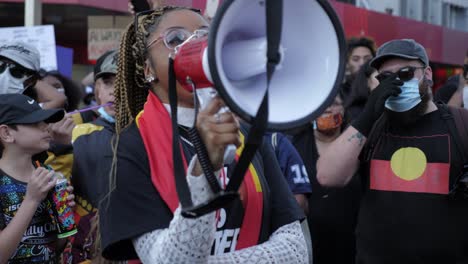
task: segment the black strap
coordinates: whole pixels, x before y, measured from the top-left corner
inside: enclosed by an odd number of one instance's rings
[[[172,144],[173,148],[173,159],[176,188],[178,194],[179,200],[183,208],[192,207],[193,203],[192,203],[190,191],[187,183],[183,163],[181,152],[181,148],[179,140],[179,133],[177,117],[177,101],[176,78],[173,65],[174,61],[171,57],[169,60],[169,75],[168,73],[169,81],[169,97],[171,113],[171,117],[173,134]]]
[[[460,145],[464,151],[460,151],[463,153],[464,157],[464,164],[468,166],[468,110],[462,108],[458,108],[450,106],[448,106],[449,110],[453,117],[460,141]]]
[[[449,130],[449,132],[455,143],[455,147],[461,156],[463,163],[462,169],[459,175],[450,189],[449,196],[454,199],[462,198],[464,199],[468,199],[468,190],[467,185],[462,183],[467,182],[468,172],[468,161],[467,148],[465,145],[467,141],[468,131],[463,123],[459,122],[464,120],[463,119],[458,111],[458,109],[450,107],[444,104],[438,104],[439,108],[442,109],[441,115],[447,126]]]
[[[215,198],[208,202],[194,207],[192,201],[182,164],[182,159],[179,141],[179,135],[177,117],[177,102],[176,79],[174,70],[173,59],[169,58],[169,97],[171,108],[171,116],[173,132],[173,148],[174,172],[176,184],[176,188],[182,208],[182,215],[186,217],[197,217],[205,214],[224,206],[231,201],[237,196],[237,192],[244,178],[245,173],[251,162],[258,148],[263,143],[263,137],[268,125],[268,91],[272,77],[280,60],[279,45],[280,47],[282,20],[283,0],[266,0],[267,48],[267,87],[253,125],[250,129],[245,143],[245,147],[233,172],[228,185],[225,191],[219,191],[219,185],[212,171],[208,174],[209,166],[202,167],[209,183],[215,194]],[[198,153],[207,156],[206,149],[196,147]],[[218,187],[214,187],[215,181]],[[196,134],[191,135],[196,138]]]
[[[442,110],[441,114],[442,118],[445,122],[450,134],[453,138],[455,142],[455,147],[458,151],[462,158],[464,165],[468,162],[467,158],[468,156],[466,153],[466,147],[464,147],[464,141],[467,139],[463,139],[463,132],[461,131],[462,127],[458,123],[459,117],[456,109],[449,107],[445,104],[438,104],[438,107]],[[465,137],[468,134],[464,133]]]
[[[229,183],[226,189],[228,191],[235,191],[237,192],[243,180],[246,171],[250,163],[258,148],[263,141],[263,137],[268,125],[268,115],[269,111],[268,98],[268,92],[271,81],[277,65],[280,61],[280,54],[279,50],[281,41],[283,0],[267,0],[266,3],[267,49],[267,66],[266,64],[267,84],[266,91],[263,97],[262,102],[256,115],[255,120],[248,134],[244,149],[234,170]]]
[[[369,162],[372,156],[374,150],[378,142],[388,123],[388,118],[387,116],[384,112],[377,120],[374,124],[370,132],[365,145],[364,146],[358,159],[362,162]]]

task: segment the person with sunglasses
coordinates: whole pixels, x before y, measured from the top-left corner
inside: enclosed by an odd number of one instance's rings
[[[412,39],[399,39],[387,42],[378,49],[376,57],[371,61],[371,66],[378,70],[377,79],[381,82],[371,93],[362,112],[343,133],[320,157],[317,164],[317,179],[324,186],[333,187],[346,186],[359,168],[365,182],[365,191],[361,203],[356,231],[357,258],[355,262],[360,264],[375,263],[468,263],[468,199],[454,195],[459,177],[463,175],[463,164],[464,150],[455,138],[468,135],[454,134],[453,119],[445,105],[436,105],[432,100],[432,71],[429,65],[429,59],[423,46]]]
[[[299,221],[304,218],[303,213],[292,195],[277,163],[275,155],[268,142],[264,142],[255,155],[239,191],[240,197],[219,209],[194,219],[182,216],[174,181],[174,161],[172,155],[172,130],[169,103],[169,62],[168,58],[176,46],[181,44],[194,34],[201,34],[208,30],[208,23],[197,10],[177,7],[165,7],[137,15],[134,23],[124,32],[119,52],[119,66],[115,91],[116,113],[116,138],[114,142],[114,155],[109,157],[113,164],[110,177],[110,192],[99,206],[99,217],[103,256],[111,260],[126,260],[139,257],[143,263],[308,263],[307,247]],[[199,112],[195,126],[207,150],[209,159],[221,186],[225,187],[234,164],[224,164],[224,150],[230,143],[240,147],[245,135],[241,134],[242,128],[233,113],[216,114],[226,104],[217,96],[207,107]],[[196,112],[194,108],[194,93],[177,84],[177,115],[181,149],[184,162],[183,169],[195,206],[207,201],[214,195],[202,171],[193,144],[187,132],[194,124]]]
[[[0,45],[0,94],[8,94],[21,93],[31,97],[39,102],[43,108],[47,109],[52,108],[62,108],[66,102],[66,97],[49,84],[40,80],[40,55],[38,50],[33,46],[23,42],[16,41],[14,42],[8,42]]]

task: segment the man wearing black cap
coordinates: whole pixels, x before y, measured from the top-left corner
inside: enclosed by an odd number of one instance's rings
[[[74,128],[72,139],[74,151],[74,160],[72,174],[72,181],[77,197],[78,204],[76,209],[78,214],[81,218],[73,248],[73,258],[79,262],[84,261],[92,257],[89,250],[94,248],[94,245],[88,241],[89,229],[90,225],[89,221],[94,214],[98,206],[99,202],[107,192],[107,181],[111,165],[104,162],[105,155],[112,155],[111,140],[115,133],[114,117],[115,113],[113,102],[114,102],[114,86],[117,69],[118,54],[117,51],[110,51],[101,56],[98,60],[94,69],[95,77],[95,86],[96,98],[99,104],[103,106],[98,109],[99,117],[91,123],[87,123],[78,125]]]
[[[58,108],[63,107],[66,101],[65,95],[58,92],[55,88],[40,80],[39,72],[40,70],[40,55],[38,50],[31,45],[23,42],[9,42],[4,44],[0,45],[0,94],[7,94],[22,93],[31,97],[40,102],[43,108]]]
[[[18,94],[5,94],[0,96],[0,210],[0,259],[0,263],[58,263],[59,250],[57,246],[57,232],[48,212],[49,202],[45,199],[50,189],[55,185],[55,181],[52,177],[54,172],[41,167],[34,166],[33,156],[48,149],[51,139],[47,123],[53,123],[62,119],[64,115],[63,110],[43,110],[36,101],[24,95]],[[68,205],[73,206],[70,200]]]
[[[317,179],[324,186],[343,186],[347,184],[360,165],[366,184],[366,191],[362,200],[356,232],[357,244],[357,263],[468,263],[468,201],[464,192],[460,191],[460,178],[463,174],[463,160],[465,149],[456,143],[455,136],[461,136],[452,129],[454,124],[447,107],[433,104],[431,91],[432,81],[432,72],[426,52],[423,46],[413,40],[403,39],[386,42],[377,50],[377,55],[371,62],[371,66],[378,70],[380,85],[372,92],[362,113],[319,159],[317,166]]]

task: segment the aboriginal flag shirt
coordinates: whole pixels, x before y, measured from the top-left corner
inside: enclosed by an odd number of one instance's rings
[[[363,198],[357,228],[357,238],[358,258],[364,263],[457,263],[468,260],[468,201],[453,199],[448,195],[461,171],[462,161],[453,139],[441,115],[441,110],[437,110],[422,117],[412,125],[403,127],[391,124],[381,135],[375,148],[369,165],[367,190]]]

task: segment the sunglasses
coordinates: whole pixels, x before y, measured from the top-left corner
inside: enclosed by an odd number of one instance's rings
[[[189,40],[191,37],[196,36],[198,37],[207,35],[209,31],[207,28],[204,28],[196,30],[193,33],[183,28],[179,27],[174,27],[168,29],[162,34],[157,38],[152,41],[148,44],[147,49],[154,45],[162,40],[164,44],[168,49],[173,50],[178,46]]]
[[[408,66],[398,70],[398,72],[396,72],[398,79],[404,82],[408,81],[414,78],[414,74],[417,69],[424,69],[427,67],[420,67]],[[381,82],[393,75],[396,73],[388,72],[387,71],[381,73],[375,77],[379,82]]]
[[[0,61],[0,74],[4,73],[8,67],[10,73],[14,78],[21,79],[25,77],[28,77],[33,75],[33,72],[30,71],[21,66],[17,65],[19,64],[4,61]]]

